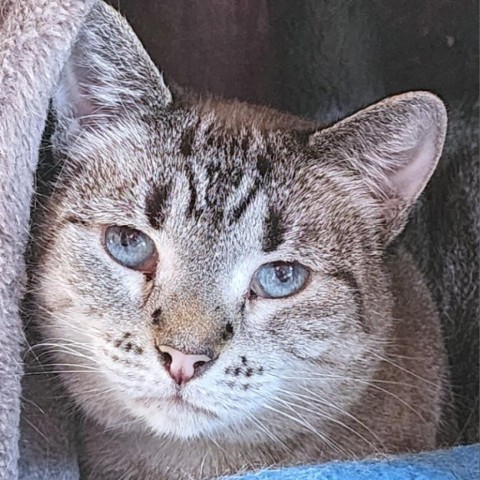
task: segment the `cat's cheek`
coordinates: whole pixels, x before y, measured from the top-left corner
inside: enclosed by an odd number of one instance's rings
[[[142,273],[127,269],[127,268],[114,264],[116,265],[106,265],[106,267],[110,269],[116,279],[115,284],[110,287],[120,294],[123,289],[123,296],[135,300],[140,301],[145,295],[146,289],[151,282],[147,282],[145,277]]]
[[[281,301],[275,300],[268,300],[257,298],[256,299],[247,301],[246,312],[244,322],[246,327],[256,330],[264,330],[278,315],[282,310]]]

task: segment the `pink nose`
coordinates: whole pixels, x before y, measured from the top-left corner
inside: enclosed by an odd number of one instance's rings
[[[177,384],[180,385],[185,383],[192,379],[197,369],[206,363],[207,363],[213,360],[205,355],[193,355],[185,354],[180,351],[165,345],[161,345],[157,348],[163,354],[165,362],[165,366],[170,375]]]

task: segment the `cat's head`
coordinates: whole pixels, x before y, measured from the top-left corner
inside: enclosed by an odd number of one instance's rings
[[[154,433],[185,437],[217,435],[260,438],[311,430],[355,401],[370,377],[385,345],[392,322],[389,280],[384,267],[384,251],[405,224],[409,210],[431,176],[441,151],[447,120],[442,102],[430,93],[410,93],[387,99],[328,128],[306,127],[270,111],[211,101],[187,102],[172,93],[125,22],[104,5],[92,12],[66,67],[53,103],[58,123],[52,146],[63,165],[41,223],[41,252],[35,280],[36,301],[42,314],[39,324],[65,382],[79,404],[97,420],[111,426],[149,427]]]

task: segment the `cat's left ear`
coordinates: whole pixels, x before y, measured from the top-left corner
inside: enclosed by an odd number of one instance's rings
[[[163,110],[172,102],[172,95],[161,74],[150,58],[143,46],[125,19],[111,7],[100,1],[91,11],[80,31],[63,71],[53,99],[53,108],[60,126],[67,133],[79,134],[85,128],[93,129],[122,117],[145,117],[149,112]]]
[[[327,151],[334,155],[336,163],[360,174],[377,207],[381,224],[381,234],[388,245],[404,228],[411,208],[425,187],[436,167],[441,154],[446,133],[447,117],[445,106],[437,96],[427,92],[411,92],[386,99],[363,110],[330,127],[312,135],[310,144],[321,151]]]

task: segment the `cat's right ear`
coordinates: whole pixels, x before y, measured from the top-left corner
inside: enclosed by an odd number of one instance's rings
[[[310,139],[310,145],[322,152],[328,152],[336,166],[342,167],[360,177],[372,202],[371,206],[379,221],[380,232],[386,244],[390,243],[403,229],[407,221],[409,212],[434,172],[441,154],[446,132],[447,116],[445,105],[438,97],[428,92],[419,91],[393,96],[377,103],[313,135]]]
[[[162,76],[151,60],[141,43],[123,17],[111,7],[101,2],[93,8],[79,34],[68,61],[63,70],[58,87],[53,99],[53,106],[59,126],[68,134],[75,134],[87,127],[94,127],[122,116],[131,117],[146,114],[148,110],[165,108],[172,100],[172,94],[165,84]]]

